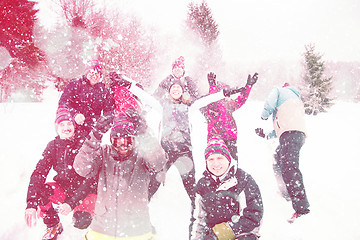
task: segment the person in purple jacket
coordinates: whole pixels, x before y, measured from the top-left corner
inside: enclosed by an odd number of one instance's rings
[[[112,122],[114,115],[114,100],[109,91],[101,81],[102,75],[102,68],[97,60],[92,60],[87,63],[84,75],[78,80],[70,82],[65,88],[63,93],[60,98],[59,102],[59,106],[65,106],[69,109],[76,124],[76,128],[80,133],[80,137],[87,137],[98,119],[102,116],[105,118],[109,118],[108,122]]]
[[[235,120],[232,115],[235,110],[239,109],[247,101],[248,97],[253,85],[257,82],[258,78],[258,73],[255,73],[252,77],[249,75],[245,86],[241,88],[234,88],[230,90],[232,93],[237,92],[241,93],[235,99],[227,98],[212,103],[201,109],[200,110],[206,118],[208,126],[208,132],[207,139],[209,140],[215,136],[220,135],[227,146],[230,152],[233,159],[238,160],[237,151],[237,128]],[[229,88],[229,86],[221,82],[216,80],[216,75],[212,72],[210,72],[207,77],[208,77],[209,87],[209,94],[215,93],[225,88]]]

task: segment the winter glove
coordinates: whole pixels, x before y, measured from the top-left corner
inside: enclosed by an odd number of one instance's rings
[[[129,89],[130,88],[132,83],[129,81],[124,79],[123,75],[119,74],[115,72],[111,72],[110,71],[109,76],[113,83],[115,83],[120,86],[124,86],[124,87]]]
[[[212,229],[217,238],[217,239],[222,240],[234,240],[235,238],[235,236],[231,228],[228,224],[227,222],[222,222],[222,223],[215,225]]]
[[[226,87],[223,89],[223,93],[225,97],[229,97],[234,94],[241,92],[244,92],[246,89],[243,87],[239,88],[235,87],[237,88],[232,88]]]
[[[251,77],[250,73],[248,76],[247,83],[248,86],[252,86],[253,85],[257,82],[258,78],[258,73],[256,73]]]
[[[255,131],[255,133],[259,136],[263,138],[267,137],[266,136],[264,133],[263,129],[261,128],[256,128]]]
[[[126,114],[134,125],[135,129],[135,131],[139,134],[144,134],[147,128],[147,124],[145,118],[140,115],[139,112],[139,111],[132,107],[130,107],[126,110]]]
[[[113,121],[113,115],[108,115],[110,116],[101,116],[96,122],[94,127],[93,128],[93,135],[94,135],[96,139],[101,140],[103,135],[104,134],[111,128]]]
[[[215,85],[216,85],[216,74],[213,73],[213,72],[209,72],[207,76],[208,80],[210,86]]]

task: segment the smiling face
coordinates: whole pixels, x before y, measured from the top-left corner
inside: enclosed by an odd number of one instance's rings
[[[213,175],[217,176],[221,176],[226,172],[229,167],[230,163],[228,159],[223,155],[218,153],[214,153],[207,157],[206,162],[207,168]]]
[[[180,99],[183,94],[183,90],[181,86],[179,84],[175,84],[171,86],[169,93],[171,97],[175,100],[176,100]]]
[[[58,134],[61,140],[62,139],[68,139],[74,136],[75,128],[73,122],[68,120],[65,120],[56,125],[56,129]]]
[[[92,86],[98,83],[99,82],[100,82],[101,77],[101,73],[95,69],[90,69],[92,70],[89,70],[86,76]]]
[[[176,78],[180,78],[183,77],[184,73],[185,73],[183,68],[180,66],[174,66],[172,70],[173,74]]]
[[[123,136],[125,137],[115,138],[111,138],[111,142],[113,146],[118,153],[123,156],[127,156],[130,155],[133,149],[134,141],[134,137],[130,136]]]

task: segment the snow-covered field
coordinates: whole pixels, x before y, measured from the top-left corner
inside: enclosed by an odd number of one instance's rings
[[[303,173],[306,189],[311,206],[311,213],[303,217],[291,225],[286,221],[293,212],[290,203],[280,197],[272,170],[272,155],[278,140],[264,140],[254,133],[255,127],[263,127],[267,130],[271,131],[271,122],[259,120],[263,103],[250,100],[235,114],[239,131],[239,166],[251,174],[257,182],[262,193],[264,205],[264,217],[260,232],[263,240],[281,240],[342,239],[351,240],[360,239],[360,196],[358,184],[360,183],[360,143],[359,139],[360,127],[360,104],[341,102],[337,102],[328,113],[323,113],[315,117],[307,115],[309,135],[301,153],[300,167]],[[0,209],[0,240],[28,239],[35,240],[41,239],[44,229],[41,219],[35,228],[27,228],[24,220],[25,200],[29,178],[47,143],[55,136],[54,119],[58,96],[53,95],[41,103],[0,103],[0,183],[1,200]],[[181,182],[177,169],[172,167],[167,174],[165,185],[161,187],[150,204],[153,223],[158,231],[158,240],[187,240],[190,214],[190,203]],[[202,121],[196,120],[193,124],[193,138],[196,169],[196,177],[200,177],[204,168],[203,149],[205,145],[206,128]],[[72,227],[70,216],[61,216],[65,229],[59,240],[81,239],[87,230],[80,231]]]

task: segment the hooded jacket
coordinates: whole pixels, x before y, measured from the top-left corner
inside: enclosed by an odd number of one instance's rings
[[[221,135],[223,140],[232,140],[237,139],[237,128],[236,123],[232,115],[234,111],[240,108],[247,100],[252,87],[247,85],[245,87],[246,91],[241,93],[236,99],[226,98],[228,99],[222,99],[216,102],[214,102],[203,108],[201,110],[207,121],[208,125],[208,140],[217,135]],[[215,85],[211,85],[209,89],[209,94],[215,93],[228,86],[222,83]]]
[[[270,93],[265,102],[263,112],[262,110],[261,118],[266,120],[271,114],[273,118],[273,122],[274,132],[269,134],[268,138],[275,137],[280,137],[284,132],[289,131],[300,131],[306,134],[305,112],[303,103],[300,97],[300,92],[295,88],[291,86],[286,87],[273,89]]]
[[[216,181],[214,176],[207,170],[206,170],[196,186],[196,195],[194,215],[195,220],[192,227],[191,238],[195,240],[208,239],[207,236],[215,225],[223,222],[227,222],[236,237],[250,233],[257,234],[257,229],[260,225],[263,214],[263,206],[260,191],[255,181],[251,176],[241,169],[237,169],[232,165],[224,176],[220,177],[220,182]]]
[[[90,139],[85,141],[79,153],[75,158],[74,167],[79,174],[85,177],[98,179],[98,192],[93,221],[90,226],[92,230],[104,234],[115,237],[127,237],[136,236],[148,233],[152,231],[152,226],[150,220],[148,202],[148,188],[151,172],[159,172],[163,167],[165,163],[165,157],[160,147],[156,148],[157,144],[141,153],[134,150],[130,156],[124,158],[119,155],[112,145],[100,145],[101,141],[96,139],[91,132]],[[136,146],[141,145],[137,143]]]
[[[54,169],[57,174],[53,179],[67,194],[64,203],[68,203],[73,210],[89,193],[96,193],[96,182],[90,179],[86,179],[75,172],[73,165],[74,159],[79,150],[81,144],[76,138],[68,139],[60,139],[58,135],[54,140],[50,141],[44,151],[41,158],[37,164],[36,167],[31,176],[27,196],[27,208],[37,208],[37,206],[42,204],[40,200],[41,196],[45,196],[44,191],[48,191],[44,186],[47,177],[51,169]]]

